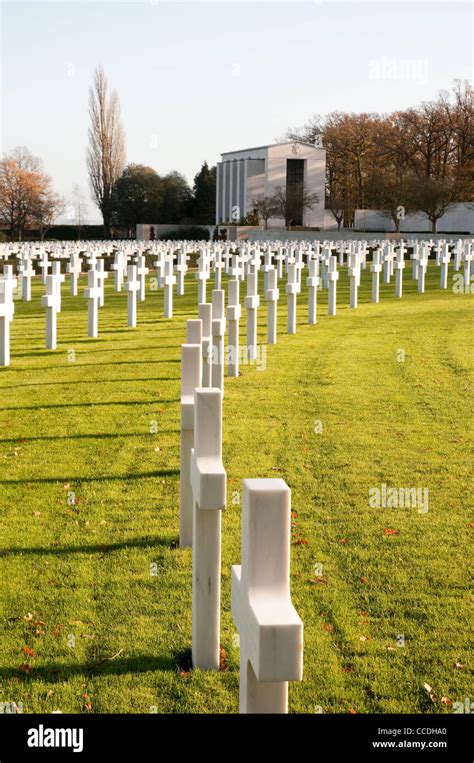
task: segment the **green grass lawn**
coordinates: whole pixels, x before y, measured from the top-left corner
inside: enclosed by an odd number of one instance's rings
[[[87,303],[83,296],[69,297],[69,285],[63,285],[63,309],[58,318],[58,350],[44,350],[45,313],[38,300],[44,289],[36,278],[32,303],[17,302],[11,333],[12,367],[0,370],[0,542],[2,635],[0,645],[0,702],[23,703],[23,712],[148,713],[238,712],[239,653],[230,611],[230,566],[240,562],[240,495],[242,477],[283,477],[292,488],[293,530],[291,557],[292,600],[304,623],[304,680],[290,686],[290,712],[453,712],[452,703],[474,696],[468,659],[470,534],[472,401],[473,296],[439,291],[439,270],[430,262],[425,295],[417,294],[409,266],[404,272],[404,300],[394,299],[394,284],[381,286],[381,303],[370,303],[371,273],[363,272],[357,311],[350,310],[348,280],[344,269],[338,282],[338,316],[327,317],[327,293],[318,293],[318,326],[307,326],[307,288],[299,295],[297,335],[286,335],[286,295],[280,282],[278,345],[267,347],[266,370],[243,365],[241,378],[225,380],[223,458],[228,477],[228,504],[222,520],[222,643],[229,668],[214,674],[184,669],[191,642],[191,549],[178,549],[179,504],[180,345],[185,339],[185,319],[197,316],[197,282],[188,274],[185,297],[175,298],[173,321],[163,320],[163,292],[150,292],[138,308],[138,328],[127,329],[126,294],[114,294],[112,279],[106,282],[106,302],[99,315],[99,339],[87,338]],[[369,489],[382,485],[429,488],[429,511],[369,507]],[[263,299],[259,314],[259,341],[266,342],[266,307]],[[245,340],[245,309],[240,336]]]

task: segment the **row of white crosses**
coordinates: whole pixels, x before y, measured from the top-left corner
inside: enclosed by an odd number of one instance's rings
[[[350,285],[350,307],[356,308],[361,269],[366,268],[367,242],[339,242],[335,256],[332,242],[298,242],[285,247],[267,243],[262,246],[239,242],[235,247],[199,243],[200,254],[197,271],[199,304],[206,304],[206,284],[213,266],[215,275],[215,290],[220,291],[223,271],[229,276],[229,321],[230,347],[236,350],[228,354],[228,375],[238,375],[239,355],[238,339],[240,311],[239,284],[247,279],[247,292],[244,302],[247,312],[247,353],[250,360],[256,357],[257,315],[259,306],[258,281],[260,270],[264,273],[264,289],[268,314],[267,343],[275,343],[277,332],[276,320],[279,295],[278,277],[287,267],[288,333],[296,332],[296,299],[301,290],[303,263],[303,255],[307,257],[308,323],[316,323],[317,291],[322,285],[328,289],[328,315],[336,315],[336,289],[339,276],[337,268],[347,254]],[[85,247],[81,244],[70,250],[64,247],[57,254],[69,259],[67,266],[73,296],[77,295],[79,277],[83,267],[80,249],[89,264],[88,285],[84,295],[88,298],[88,332],[91,337],[98,336],[98,308],[104,305],[104,280],[108,277],[101,254],[115,255],[111,270],[115,275],[115,291],[121,291],[125,274],[127,278],[124,288],[128,294],[128,326],[135,327],[137,323],[137,299],[143,301],[145,297],[145,278],[148,273],[143,252],[125,248],[114,251],[112,242],[101,246]],[[164,316],[169,319],[173,317],[173,287],[178,280],[178,291],[183,293],[189,244],[175,242],[164,245],[160,242],[156,248],[157,283],[164,291]],[[384,280],[388,284],[395,271],[395,296],[402,298],[405,242],[382,241],[372,255],[372,302],[379,302],[380,274],[383,268]],[[46,308],[46,347],[53,350],[56,345],[56,314],[61,310],[61,284],[65,278],[60,273],[60,261],[49,262],[47,250],[42,248],[36,251],[46,290],[42,303]],[[465,286],[470,286],[474,271],[473,242],[461,239],[454,243],[438,242],[435,248],[436,263],[440,266],[440,287],[446,289],[452,247],[455,272],[463,263]],[[413,242],[412,273],[420,293],[425,292],[425,278],[429,255],[433,246],[433,241]],[[35,273],[27,250],[19,249],[14,256],[19,256],[19,277],[23,299],[28,302],[31,298],[31,279]],[[212,346],[212,316],[207,316],[205,337],[208,342],[207,352]],[[131,255],[136,258],[136,265],[127,265]]]
[[[240,640],[240,694],[239,705],[241,713],[286,713],[288,708],[288,681],[302,679],[303,653],[303,625],[291,602],[289,586],[290,532],[290,490],[283,480],[275,479],[243,480],[242,501],[242,565],[232,567],[232,613]],[[192,659],[194,668],[218,671],[220,658],[221,560],[222,513],[226,505],[227,476],[222,461],[222,390],[217,387],[202,387],[202,320],[188,320],[186,342],[182,347],[181,427],[181,486],[180,547],[192,546]],[[218,308],[224,309],[219,296]],[[212,294],[222,294],[220,289]]]

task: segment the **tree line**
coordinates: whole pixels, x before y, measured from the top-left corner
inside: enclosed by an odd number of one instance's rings
[[[326,149],[326,205],[336,220],[339,228],[353,226],[355,209],[380,209],[394,222],[397,232],[404,216],[412,212],[423,212],[430,221],[434,233],[438,221],[452,204],[463,201],[472,202],[474,198],[474,159],[472,89],[468,82],[456,81],[451,91],[441,91],[436,100],[423,103],[419,106],[387,114],[333,112],[324,117],[316,115],[302,127],[288,130],[284,139],[313,143],[321,138]]]
[[[472,104],[472,89],[468,82],[456,81],[450,92],[442,91],[434,101],[390,114],[333,112],[324,117],[317,115],[300,128],[290,128],[283,138],[314,144],[322,142],[326,150],[325,207],[330,210],[339,227],[353,227],[356,209],[379,209],[394,222],[397,232],[404,216],[412,212],[422,212],[429,218],[434,233],[438,221],[451,205],[459,201],[472,202],[474,197],[474,164]],[[133,163],[126,165],[125,140],[117,91],[110,92],[103,68],[98,66],[89,93],[89,126],[86,159],[92,196],[103,217],[104,236],[132,236],[137,223],[213,224],[215,220],[216,167],[203,162],[191,188],[179,171],[160,175],[153,168]],[[57,194],[40,160],[24,148],[16,148],[0,160],[0,220],[11,239],[21,239],[28,228],[38,230],[42,239],[66,207],[66,201]],[[270,217],[284,218],[288,226],[305,209],[311,208],[319,199],[302,189],[290,190],[279,186],[271,196],[256,198],[247,222],[263,220],[266,226]],[[84,193],[75,185],[72,200],[79,237],[86,207]]]

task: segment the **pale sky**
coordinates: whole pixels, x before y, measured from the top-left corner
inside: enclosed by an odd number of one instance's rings
[[[289,126],[300,126],[315,113],[325,114],[334,110],[390,112],[434,98],[440,89],[449,89],[454,79],[473,79],[473,12],[471,3],[439,0],[419,2],[382,0],[343,2],[338,0],[254,1],[198,0],[191,2],[151,0],[88,2],[14,0],[1,3],[1,93],[0,146],[2,153],[23,144],[41,158],[59,193],[70,199],[74,183],[83,187],[89,202],[88,218],[100,219],[90,198],[85,163],[88,121],[87,100],[94,67],[102,62],[111,86],[119,92],[126,138],[127,161],[151,165],[160,175],[176,169],[185,175],[190,183],[204,160],[213,165],[222,152],[275,142]]]

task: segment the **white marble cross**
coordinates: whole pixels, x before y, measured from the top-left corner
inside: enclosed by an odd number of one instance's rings
[[[237,377],[239,374],[239,323],[241,315],[241,309],[239,293],[240,285],[238,278],[236,277],[228,281],[228,305],[226,310],[226,314],[228,323],[228,339],[227,372],[229,377]]]
[[[404,255],[404,251],[403,246],[400,246],[394,263],[395,273],[395,298],[402,298],[403,288],[403,269],[405,268]]]
[[[190,477],[191,461],[191,452],[194,445],[194,391],[201,386],[202,364],[201,344],[199,340],[198,344],[182,344],[181,367],[181,423],[180,428],[181,432],[180,449],[180,528],[179,543],[180,547],[191,547],[193,530],[193,501]],[[193,322],[201,324],[200,320]]]
[[[145,294],[146,276],[149,272],[149,268],[146,267],[145,256],[140,254],[137,259],[137,275],[139,279],[139,288],[138,297],[141,302],[145,300]]]
[[[257,356],[257,312],[260,302],[260,298],[258,294],[258,275],[256,271],[248,272],[247,281],[247,294],[245,298],[245,305],[247,312],[247,326],[246,351],[248,360],[255,360]]]
[[[328,316],[336,316],[336,307],[337,303],[336,292],[337,281],[339,278],[339,274],[337,270],[337,260],[336,256],[332,255],[328,257],[328,265],[326,274],[328,285]]]
[[[61,265],[60,261],[54,261],[52,264],[52,274],[54,279],[53,282],[55,286],[57,293],[56,312],[59,313],[61,312],[61,285],[65,280],[65,276],[61,272]],[[48,275],[46,278],[46,284],[48,281]]]
[[[418,267],[418,278],[417,289],[418,293],[425,293],[425,278],[426,272],[428,265],[428,253],[424,248],[420,254],[419,258]]]
[[[264,256],[264,264],[262,268],[264,275],[264,291],[266,292],[268,289],[268,273],[275,268],[272,262],[272,253],[271,249],[268,249]]]
[[[110,267],[111,270],[114,271],[114,286],[115,292],[120,292],[122,288],[123,281],[124,265],[124,256],[122,250],[117,250],[114,255],[114,263]]]
[[[173,258],[171,254],[166,259],[164,263],[164,275],[162,279],[164,287],[164,317],[168,319],[173,318],[173,287],[176,282],[176,277],[173,273]]]
[[[77,296],[78,290],[78,280],[81,274],[82,268],[82,263],[81,258],[78,253],[73,252],[70,256],[70,261],[67,266],[67,271],[70,275],[70,288],[72,296]]]
[[[201,303],[198,307],[199,318],[202,322],[202,340],[201,344],[202,348],[202,387],[211,387],[211,369],[212,331],[212,304],[208,303]]]
[[[216,252],[214,264],[215,278],[214,290],[221,290],[222,286],[221,287],[222,281],[222,271],[224,267],[224,264],[220,250]]]
[[[198,281],[198,304],[206,303],[206,285],[209,278],[209,268],[207,252],[204,248],[198,260],[198,270],[195,274],[195,276]]]
[[[0,278],[0,365],[5,367],[10,365],[10,324],[13,319],[14,311],[13,291],[18,281],[10,274],[10,278]]]
[[[128,324],[129,327],[136,327],[137,323],[137,294],[140,284],[136,274],[137,266],[135,265],[130,265],[127,269],[127,281],[124,285],[124,289],[127,293],[127,302]]]
[[[177,295],[180,296],[184,295],[185,292],[184,287],[185,280],[185,276],[187,272],[187,260],[186,247],[183,243],[182,249],[178,252],[177,259],[177,263],[175,268],[177,273]]]
[[[451,256],[448,244],[445,244],[440,258],[441,267],[440,284],[440,289],[447,289],[447,285],[449,264]]]
[[[100,287],[98,271],[94,268],[90,268],[88,272],[88,286],[84,291],[84,295],[88,300],[88,336],[94,338],[98,337],[98,310],[101,291]]]
[[[380,273],[382,268],[381,259],[381,254],[380,249],[376,249],[373,253],[373,261],[370,269],[372,273],[372,302],[377,303],[379,302],[379,283]]]
[[[471,266],[474,259],[474,255],[471,247],[465,245],[464,252],[462,257],[463,265],[464,279],[464,283],[465,289],[470,289],[471,283]]]
[[[348,274],[350,281],[350,308],[356,309],[358,305],[358,279],[360,275],[360,267],[358,255],[356,252],[349,254],[348,270]]]
[[[98,280],[100,291],[99,303],[99,307],[103,307],[105,300],[105,281],[108,277],[109,273],[105,271],[105,266],[103,258],[96,259],[95,268],[98,274]]]
[[[54,261],[53,268],[56,272],[46,276],[46,294],[41,297],[41,303],[46,309],[46,339],[45,343],[46,349],[55,350],[57,345],[57,314],[60,310],[60,287],[61,279],[64,280],[64,276],[57,272],[57,268],[54,268],[55,265],[60,265]]]
[[[312,325],[316,324],[317,320],[317,291],[319,287],[320,280],[319,277],[319,258],[308,260],[308,276],[306,280],[308,291],[308,323]]]
[[[232,566],[232,614],[240,639],[240,713],[286,713],[288,709],[288,681],[301,681],[303,668],[303,624],[291,602],[289,582],[290,558],[291,496],[289,488],[282,479],[247,479],[242,482],[242,565]]]
[[[267,302],[267,344],[277,344],[277,307],[279,296],[279,292],[277,276],[277,270],[273,268],[266,272],[267,280],[267,288],[265,292],[265,298]]]
[[[292,262],[287,265],[287,283],[285,288],[287,296],[287,334],[296,334],[296,306],[298,289],[296,263]]]
[[[211,326],[212,338],[211,361],[211,387],[220,389],[224,394],[224,339],[226,324],[224,303],[225,299],[224,291],[220,289],[214,289],[212,292],[212,322]]]
[[[43,252],[41,261],[39,264],[39,268],[41,269],[42,273],[42,284],[46,286],[46,276],[47,276],[50,265],[47,252]]]
[[[31,278],[35,276],[35,271],[32,265],[30,257],[26,255],[23,261],[22,280],[22,297],[25,302],[31,301]]]
[[[191,452],[191,482],[193,497],[192,605],[192,663],[195,668],[218,670],[220,655],[220,591],[221,569],[221,517],[226,501],[226,474],[222,461],[222,392],[217,389],[197,388],[195,392],[194,415],[194,447]]]

